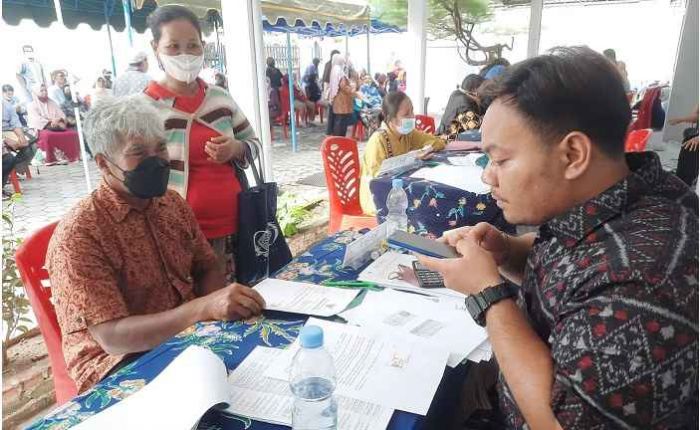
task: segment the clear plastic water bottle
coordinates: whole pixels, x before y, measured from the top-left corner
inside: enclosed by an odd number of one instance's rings
[[[385,221],[388,223],[387,234],[389,235],[398,230],[406,231],[407,229],[408,220],[406,212],[408,207],[408,199],[403,187],[403,179],[392,179],[392,188],[387,197],[387,205],[388,215]]]
[[[292,415],[292,429],[297,430],[333,430],[337,428],[337,403],[333,393],[336,387],[336,373],[332,357],[323,347],[323,330],[317,326],[304,326],[299,335],[301,347],[293,359],[289,377],[291,390],[294,395],[294,401]]]

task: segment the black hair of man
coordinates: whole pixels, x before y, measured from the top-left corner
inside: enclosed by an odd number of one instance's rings
[[[3,93],[10,92],[10,91],[14,92],[14,88],[9,84],[4,84],[2,87],[2,91]]]
[[[189,21],[198,32],[200,39],[202,39],[202,32],[200,22],[196,15],[189,9],[183,6],[177,5],[165,5],[157,8],[148,16],[147,23],[152,33],[155,42],[158,43],[162,35],[161,29],[163,25],[178,20],[184,20]]]
[[[606,49],[603,51],[603,55],[607,58],[612,61],[616,61],[616,53],[614,49]]]
[[[602,55],[585,46],[554,48],[547,53],[521,62],[511,67],[485,89],[487,98],[504,102],[514,108],[523,115],[534,131],[542,136],[544,142],[555,143],[574,130],[583,133],[604,153],[614,159],[624,156],[624,142],[631,118],[631,112],[620,74],[613,64]]]
[[[485,80],[483,77],[477,74],[468,74],[463,80],[460,86],[463,91],[470,93],[475,93],[476,91]]]

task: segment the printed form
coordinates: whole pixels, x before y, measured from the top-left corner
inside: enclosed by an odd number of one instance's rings
[[[427,348],[422,344],[403,336],[388,336],[369,329],[310,318],[306,324],[320,326],[324,332],[324,345],[333,357],[337,375],[337,390],[338,394],[421,415],[426,414],[443,375],[449,354],[448,350],[437,347]],[[294,353],[298,350],[299,344],[295,341],[269,368],[265,376],[288,381],[289,369]]]
[[[230,374],[228,379],[231,390],[230,406],[226,411],[238,415],[245,416],[260,421],[291,426],[292,418],[293,397],[287,381],[264,376],[265,372],[272,362],[278,359],[286,351],[276,348],[256,347],[242,363]],[[340,395],[335,394],[338,404],[338,430],[382,430],[386,429],[394,411],[390,408]]]

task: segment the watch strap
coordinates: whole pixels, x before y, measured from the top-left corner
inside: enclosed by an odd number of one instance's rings
[[[501,283],[488,287],[477,294],[468,296],[465,300],[465,304],[467,305],[467,309],[477,324],[483,327],[486,323],[485,319],[486,311],[494,304],[500,301],[517,295],[517,288],[513,285],[506,281],[501,282]]]

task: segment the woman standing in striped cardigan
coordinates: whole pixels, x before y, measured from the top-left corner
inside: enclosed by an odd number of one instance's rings
[[[197,77],[203,65],[203,45],[201,29],[196,15],[183,6],[170,5],[157,8],[147,19],[154,38],[152,45],[159,64],[167,76],[159,82],[151,82],[144,92],[160,112],[166,128],[168,149],[171,161],[169,188],[176,190],[190,205],[203,232],[220,258],[228,279],[233,282],[235,274],[233,248],[238,227],[238,195],[242,188],[236,169],[247,167],[246,154],[253,159],[257,158],[260,144],[249,122],[225,89],[209,85]]]

